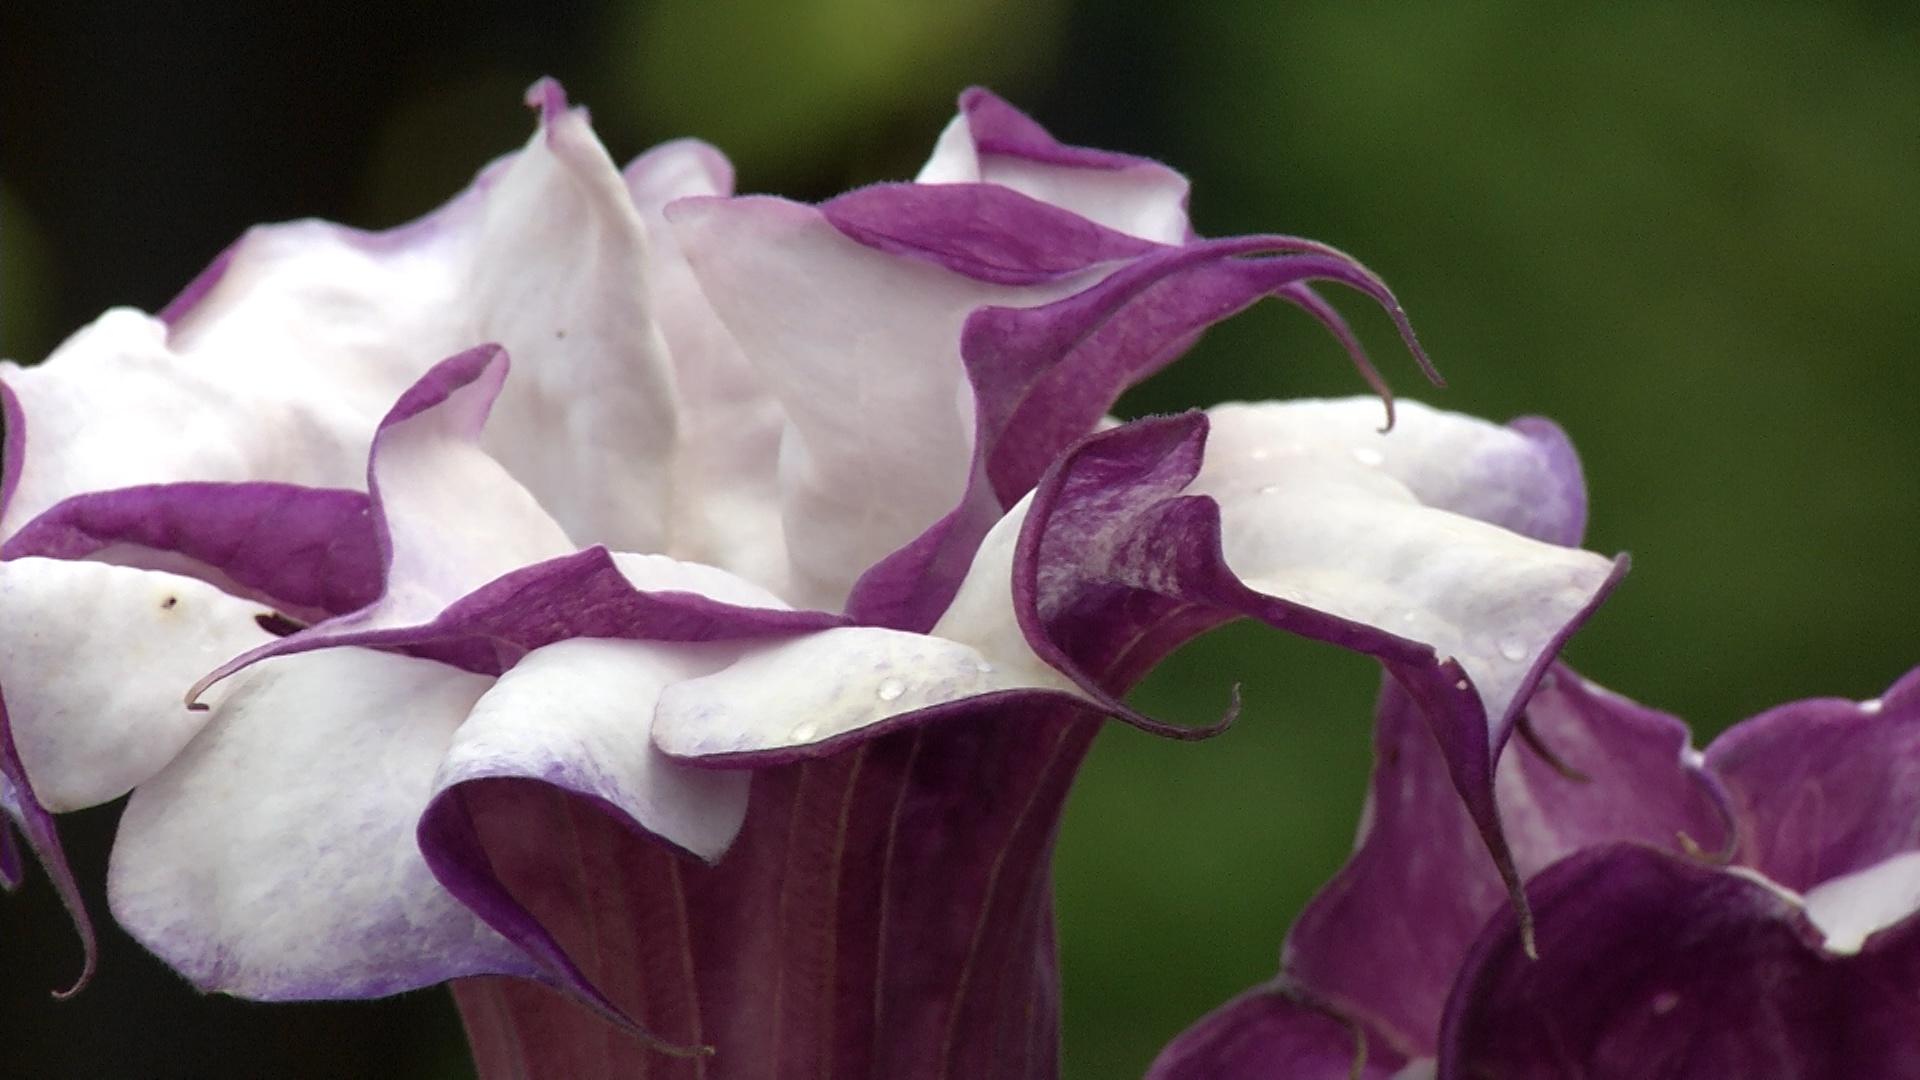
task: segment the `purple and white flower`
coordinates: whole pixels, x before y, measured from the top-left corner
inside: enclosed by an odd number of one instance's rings
[[[1355,287],[1407,323],[1382,283],[1344,254],[1288,236],[1199,239],[1186,222],[1186,181],[1157,163],[1063,145],[991,94],[970,91],[916,183],[872,186],[816,206],[734,195],[727,161],[704,143],[669,143],[620,169],[550,81],[530,91],[540,130],[434,215],[381,234],[310,221],[252,229],[158,316],[112,310],[36,367],[1,366],[7,431],[0,508],[5,805],[86,926],[49,815],[130,795],[109,873],[114,917],[199,987],[261,999],[366,997],[452,980],[487,1075],[1046,1076],[1056,1071],[1058,998],[1047,863],[1066,786],[1104,717],[1179,736],[1120,699],[1158,659],[1194,634],[1241,615],[1378,657],[1417,708],[1492,865],[1514,865],[1495,801],[1493,762],[1559,645],[1615,583],[1624,564],[1578,549],[1585,494],[1567,440],[1544,420],[1499,426],[1407,404],[1384,434],[1379,400],[1246,404],[1120,425],[1105,416],[1119,393],[1174,360],[1207,327],[1270,295],[1301,307],[1343,341],[1370,382],[1379,380],[1313,281]]]
[[[1869,703],[1824,698],[1783,705],[1735,726],[1698,753],[1678,720],[1623,699],[1560,667],[1535,693],[1527,709],[1527,737],[1501,760],[1497,786],[1501,812],[1536,918],[1537,956],[1530,956],[1501,882],[1452,790],[1440,752],[1405,693],[1387,685],[1380,706],[1371,797],[1354,858],[1309,905],[1287,938],[1280,977],[1218,1009],[1168,1046],[1150,1080],[1230,1080],[1281,1075],[1308,1080],[1420,1077],[1761,1078],[1920,1077],[1920,669]]]

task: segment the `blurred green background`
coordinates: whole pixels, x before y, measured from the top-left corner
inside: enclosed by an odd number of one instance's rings
[[[967,82],[991,84],[1070,140],[1160,157],[1194,179],[1193,215],[1202,232],[1287,231],[1340,244],[1386,275],[1453,387],[1425,388],[1370,305],[1342,299],[1402,393],[1497,419],[1535,411],[1561,420],[1583,450],[1593,495],[1592,547],[1632,552],[1635,572],[1569,653],[1595,679],[1694,720],[1704,736],[1771,703],[1809,695],[1873,696],[1920,658],[1920,371],[1920,8],[1890,3],[1377,4],[1256,0],[1164,5],[1031,0],[693,0],[586,7],[499,3],[390,5],[358,0],[322,5],[0,5],[0,354],[33,360],[108,304],[157,308],[249,222],[315,215],[385,227],[427,210],[530,131],[518,94],[538,74],[561,76],[620,160],[663,138],[697,133],[731,153],[745,188],[813,199],[862,181],[909,176]],[[1235,626],[1181,653],[1139,691],[1140,704],[1175,719],[1212,717],[1238,680],[1248,703],[1240,726],[1211,744],[1169,745],[1117,729],[1094,752],[1065,823],[1057,872],[1067,1001],[1066,1069],[1075,1080],[1136,1076],[1161,1044],[1207,1008],[1272,973],[1281,936],[1302,902],[1344,859],[1363,791],[1373,670],[1353,657]],[[72,976],[72,947],[41,877],[0,907],[7,1074],[61,1077],[457,1077],[468,1074],[451,1008],[438,992],[370,1005],[268,1007],[197,998],[110,926],[102,976],[79,1001],[56,1005],[44,993]],[[1270,305],[1214,332],[1184,364],[1126,399],[1129,416],[1232,399],[1360,392],[1337,350],[1299,314]],[[113,809],[67,818],[82,877],[101,880]]]

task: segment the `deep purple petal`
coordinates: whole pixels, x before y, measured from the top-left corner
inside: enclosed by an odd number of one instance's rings
[[[1488,917],[1506,902],[1505,889],[1471,816],[1462,804],[1430,727],[1404,691],[1390,680],[1384,684],[1375,732],[1375,763],[1366,821],[1355,857],[1310,903],[1289,934],[1282,967],[1286,978],[1387,1032],[1408,1052],[1432,1054],[1443,1007],[1462,960]],[[1717,792],[1688,749],[1686,728],[1677,720],[1589,687],[1573,672],[1561,666],[1537,689],[1526,710],[1529,738],[1508,743],[1497,772],[1496,797],[1509,844],[1523,876],[1589,844],[1635,840],[1680,850],[1724,847],[1727,830]]]
[[[1816,1080],[1841,1077],[1920,1078],[1920,1008],[1913,996],[1920,979],[1920,919],[1875,937],[1859,956],[1837,957],[1821,952],[1819,935],[1789,896],[1747,877],[1635,845],[1586,848],[1531,880],[1539,959],[1524,954],[1511,913],[1498,913],[1465,965],[1449,1006],[1442,1036],[1441,1078],[1499,1077],[1526,1080],[1579,1076],[1591,1080]]]
[[[1920,847],[1920,669],[1906,675],[1879,700],[1863,704],[1841,699],[1814,699],[1780,706],[1739,724],[1716,739],[1707,751],[1707,765],[1733,793],[1744,825],[1739,861],[1800,892]]]
[[[1312,1008],[1278,987],[1258,987],[1228,1002],[1178,1036],[1158,1055],[1146,1074],[1146,1080],[1389,1080],[1408,1062],[1380,1037],[1325,1010]]]
[[[361,492],[262,483],[186,483],[145,486],[73,496],[32,520],[0,547],[0,559],[40,556],[72,560],[105,555],[113,562],[165,569],[206,580],[308,621],[364,608],[380,594],[382,567],[367,496]]]
[[[927,260],[976,280],[1008,285],[1036,284],[1079,272],[1097,264],[1145,255],[1159,246],[1101,226],[1078,215],[995,184],[902,184],[878,184],[843,194],[820,205],[820,210],[837,229],[864,245],[898,255]]]

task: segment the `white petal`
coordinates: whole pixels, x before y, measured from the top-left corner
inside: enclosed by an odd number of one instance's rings
[[[1051,671],[1038,671],[1017,662],[1001,664],[974,647],[942,638],[872,627],[845,627],[754,648],[720,672],[669,686],[661,695],[653,730],[654,741],[663,751],[683,758],[763,751],[819,743],[919,709],[998,691],[1037,688],[1071,691],[1071,684]]]
[[[1908,851],[1842,877],[1824,882],[1804,894],[1807,915],[1826,937],[1826,948],[1837,955],[1858,953],[1869,936],[1920,912],[1920,851]]]
[[[273,639],[254,622],[263,609],[191,578],[95,563],[29,558],[0,562],[0,599],[10,626],[0,638],[0,676],[15,743],[37,797],[51,811],[69,811],[115,799],[163,768],[201,728],[208,714],[186,709],[184,691],[206,670],[238,653]]]
[[[481,699],[455,737],[435,784],[438,791],[464,781],[493,777],[532,778],[612,804],[643,828],[709,861],[719,858],[745,819],[750,773],[688,768],[668,760],[649,740],[655,705],[666,686],[723,664],[733,650],[610,640],[573,639],[535,650],[510,669]]]
[[[867,248],[844,236],[815,209],[768,198],[682,200],[668,210],[669,220],[709,300],[789,417],[778,467],[793,580],[787,595],[797,606],[838,609],[858,574],[917,535],[957,505],[969,475],[973,436],[973,402],[958,350],[965,316],[984,304],[1028,306],[1069,294],[1088,283],[1079,279],[1022,289],[978,283],[933,265]]]
[[[121,822],[108,878],[111,905],[122,926],[201,988],[266,999],[377,996],[473,973],[532,973],[531,963],[441,888],[418,851],[413,833],[449,739],[490,680],[427,661],[354,648],[275,659],[240,678],[203,732],[169,768],[136,791]]]
[[[680,558],[721,567],[779,591],[784,589],[788,572],[776,474],[784,414],[706,298],[662,213],[667,203],[685,197],[731,194],[732,172],[718,152],[705,144],[685,140],[657,147],[629,165],[624,175],[647,230],[649,246],[646,280],[649,303],[668,349],[682,406],[666,551]]]
[[[1393,435],[1368,437],[1363,433],[1378,424],[1378,411],[1364,415],[1346,403],[1292,403],[1285,405],[1223,407],[1202,468],[1189,492],[1215,496],[1221,507],[1226,562],[1250,588],[1430,645],[1442,657],[1455,657],[1472,679],[1493,724],[1506,717],[1527,678],[1608,586],[1616,571],[1611,561],[1593,553],[1532,540],[1467,514],[1500,514],[1503,503],[1475,494],[1469,481],[1473,458],[1458,431],[1424,430],[1435,414],[1406,407]]]

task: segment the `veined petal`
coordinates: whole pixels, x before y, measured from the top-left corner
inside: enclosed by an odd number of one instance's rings
[[[374,234],[311,220],[253,229],[228,250],[157,319],[113,311],[33,369],[0,368],[26,420],[23,469],[0,527],[3,536],[61,500],[85,491],[180,481],[274,481],[337,488],[359,487],[367,443],[392,400],[440,358],[489,340],[517,349],[526,368],[500,406],[487,446],[580,537],[647,550],[660,550],[675,415],[672,375],[649,317],[643,278],[646,237],[624,185],[579,110],[568,110],[556,84],[542,83],[529,93],[542,125],[524,150],[488,168],[468,191],[426,219]],[[576,483],[582,468],[601,478],[593,486]]]
[[[985,183],[1007,187],[1113,229],[1157,243],[1180,244],[1191,232],[1187,219],[1188,181],[1177,172],[1149,159],[1061,144],[1033,120],[984,88],[972,88],[960,95],[959,114],[942,133],[928,162],[916,177],[916,184]]]
[[[1158,1055],[1146,1074],[1146,1080],[1256,1080],[1270,1076],[1290,1080],[1397,1080],[1407,1060],[1379,1037],[1326,1011],[1306,1005],[1280,987],[1258,987],[1225,1004],[1180,1035]]]
[[[1629,843],[1586,849],[1549,868],[1529,883],[1539,943],[1538,959],[1524,954],[1511,913],[1498,912],[1464,967],[1442,1030],[1441,1076],[1495,1075],[1523,1080],[1565,1077],[1571,1071],[1591,1080],[1630,1080],[1651,1076],[1736,1080],[1758,1077],[1920,1077],[1920,1028],[1913,1023],[1912,988],[1920,978],[1920,919],[1875,936],[1857,956],[1836,957],[1822,950],[1820,936],[1792,895],[1747,874],[1720,870]]]
[[[787,597],[799,606],[838,610],[860,573],[928,528],[959,503],[971,472],[973,407],[959,353],[960,329],[968,313],[985,304],[1038,304],[1075,290],[1079,277],[1025,288],[980,283],[941,268],[867,248],[841,234],[820,210],[771,198],[681,199],[666,214],[707,298],[788,415],[779,464],[786,537],[794,573]]]
[[[40,805],[56,812],[73,810],[115,799],[163,768],[201,728],[206,714],[187,710],[180,697],[197,676],[229,656],[273,639],[254,621],[263,608],[198,581],[171,574],[86,562],[25,558],[0,561],[0,596],[11,630],[0,638],[0,688],[4,689],[13,739]]]
[[[623,175],[648,233],[646,285],[651,309],[668,351],[682,404],[666,553],[681,559],[720,567],[779,592],[786,588],[788,568],[776,469],[785,415],[705,296],[663,212],[677,198],[732,195],[733,176],[730,164],[714,147],[692,140],[681,140],[656,147],[629,164]]]
[[[249,673],[215,710],[204,732],[166,770],[136,791],[121,822],[108,879],[114,915],[134,936],[201,988],[268,1000],[378,996],[476,973],[535,975],[532,961],[478,920],[435,881],[415,845],[414,827],[431,794],[434,774],[457,727],[488,685],[488,680],[430,662],[358,649],[279,659]]]
[[[1902,678],[1882,698],[1862,704],[1840,699],[1816,699],[1783,705],[1734,726],[1714,741],[1707,750],[1707,766],[1732,793],[1744,825],[1739,860],[1790,889],[1808,893],[1823,884],[1920,848],[1920,669]]]

